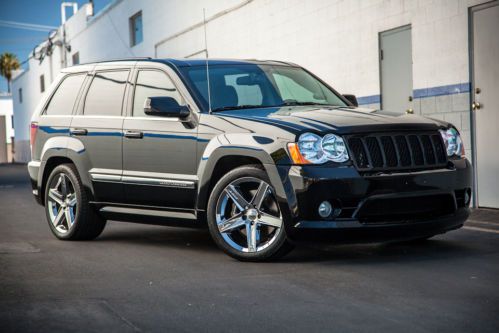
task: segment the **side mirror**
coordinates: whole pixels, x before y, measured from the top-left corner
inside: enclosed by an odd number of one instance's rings
[[[184,105],[180,105],[174,98],[166,96],[161,96],[159,97],[150,97],[146,99],[144,107],[144,113],[151,116],[170,117],[174,117],[182,119],[188,117],[190,113],[190,111],[188,107]]]
[[[344,94],[343,97],[345,97],[353,106],[358,107],[358,102],[355,95],[349,94]]]

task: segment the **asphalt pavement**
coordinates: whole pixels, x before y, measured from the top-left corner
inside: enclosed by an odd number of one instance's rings
[[[110,221],[98,240],[83,242],[58,241],[50,232],[43,209],[33,201],[25,165],[0,165],[0,332],[283,332],[499,332],[499,214],[494,211],[481,210],[475,212],[463,228],[418,244],[381,244],[334,246],[325,249],[299,248],[276,263],[241,263],[227,256],[216,248],[207,231],[134,224]]]

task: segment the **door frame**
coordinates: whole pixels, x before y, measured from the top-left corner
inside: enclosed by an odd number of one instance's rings
[[[471,144],[473,171],[473,183],[472,208],[478,208],[478,183],[477,160],[477,156],[476,151],[477,147],[476,130],[476,119],[475,114],[472,109],[472,105],[474,97],[475,87],[474,54],[474,21],[473,17],[475,12],[499,5],[499,0],[491,0],[491,1],[477,5],[468,8],[468,36],[469,58],[469,67],[470,89],[469,104],[470,124]]]
[[[378,58],[379,80],[379,87],[380,105],[380,109],[383,109],[383,96],[382,91],[383,93],[382,70],[382,35],[388,33],[394,33],[402,31],[409,29],[411,30],[411,46],[412,44],[412,24],[410,23],[408,24],[389,29],[381,31],[378,32]],[[411,61],[412,59],[412,51],[411,53]],[[414,89],[414,85],[412,89],[413,91]],[[412,90],[411,95],[413,94]],[[412,62],[411,65],[412,67]]]

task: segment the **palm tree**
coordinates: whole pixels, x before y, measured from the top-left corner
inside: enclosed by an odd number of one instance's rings
[[[11,53],[6,52],[0,55],[0,75],[6,78],[8,86],[8,92],[10,93],[11,89],[10,84],[12,77],[12,71],[16,70],[20,68],[20,64],[18,59],[16,55]]]

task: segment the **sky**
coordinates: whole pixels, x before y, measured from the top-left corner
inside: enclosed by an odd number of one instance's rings
[[[60,4],[65,0],[0,0],[0,23],[3,21],[11,21],[24,23],[44,25],[57,27],[61,25],[61,19]],[[47,38],[48,33],[44,32],[7,27],[0,25],[0,53],[9,52],[16,54],[20,62],[25,61],[34,47]],[[95,14],[113,0],[94,0],[94,12]],[[0,92],[7,91],[7,83],[4,77],[0,77]],[[84,0],[72,0],[78,3],[79,7],[89,1]],[[71,15],[72,11],[68,7],[67,12],[67,18]]]

